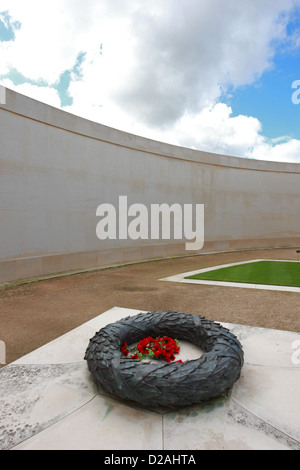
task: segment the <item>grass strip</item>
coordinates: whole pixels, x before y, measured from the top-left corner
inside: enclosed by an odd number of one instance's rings
[[[248,283],[283,286],[300,287],[300,263],[296,262],[290,262],[267,260],[260,261],[242,264],[234,266],[221,268],[214,270],[193,275],[185,278],[187,279],[208,280],[228,282]]]

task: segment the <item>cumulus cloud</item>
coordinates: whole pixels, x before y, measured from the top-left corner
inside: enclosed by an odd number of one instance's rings
[[[218,103],[212,106],[204,108],[201,112],[194,114],[185,114],[175,125],[166,131],[153,129],[149,136],[154,139],[181,146],[226,155],[272,161],[282,161],[300,163],[300,140],[290,138],[289,136],[283,136],[272,139],[263,136],[262,131],[262,124],[256,117],[241,115],[233,116],[232,108],[224,103]],[[140,125],[134,125],[132,122],[132,131],[138,134],[143,135],[146,131],[144,127]]]
[[[232,108],[223,103],[218,103],[214,106],[206,109],[194,116],[188,115],[183,116],[176,127],[177,144],[180,145],[222,154],[272,161],[286,161],[300,163],[300,140],[294,139],[284,136],[273,139],[268,139],[262,135],[262,124],[257,118],[242,115],[232,116]]]
[[[264,160],[283,162],[285,161],[288,162],[300,163],[300,140],[287,138],[289,139],[280,143],[274,143],[272,139],[263,139],[262,142],[248,152],[248,156],[252,158]]]
[[[90,0],[84,2],[65,0],[50,0],[52,2],[36,0],[1,0],[1,9],[9,11],[10,15],[20,23],[20,28],[15,33],[15,40],[1,49],[2,61],[6,66],[15,68],[23,75],[33,80],[45,80],[50,84],[55,82],[63,71],[70,68],[75,62],[79,52],[84,48],[89,46],[95,39],[95,30],[88,29],[94,16],[94,9],[97,2]]]
[[[182,145],[190,143],[195,148],[202,148],[203,150],[212,151],[218,153],[226,153],[230,150],[233,155],[240,156],[245,156],[246,151],[260,143],[261,138],[260,134],[261,128],[261,124],[258,119],[241,115],[234,117],[232,115],[232,109],[224,103],[217,103],[215,106],[203,109],[201,112],[194,116],[188,115],[183,116],[177,125],[178,139]],[[189,134],[193,135],[193,141],[190,140]]]
[[[265,71],[271,67],[274,50],[274,42],[285,37],[286,31],[287,10],[292,6],[290,0],[281,0],[274,2],[267,0],[240,2],[232,0],[213,2],[206,0],[199,2],[192,0],[173,0],[166,2],[167,7],[159,14],[151,14],[146,10],[139,9],[132,17],[131,28],[135,61],[125,70],[118,89],[114,90],[113,98],[149,125],[164,126],[174,122],[186,112],[194,113],[219,99],[222,93],[228,85],[235,86],[251,83]]]

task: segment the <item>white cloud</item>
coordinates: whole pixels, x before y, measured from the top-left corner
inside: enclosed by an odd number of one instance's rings
[[[261,139],[260,133],[261,129],[261,124],[258,119],[241,115],[232,118],[232,108],[223,103],[217,103],[215,106],[206,108],[195,116],[185,115],[177,125],[177,133],[179,140],[182,145],[192,143],[193,148],[202,148],[203,150],[212,151],[218,153],[227,153],[230,151],[232,155],[241,156],[245,156],[246,151],[259,143]],[[190,133],[195,141],[191,141],[189,137]]]
[[[252,158],[264,160],[283,162],[289,162],[300,163],[300,140],[294,139],[289,139],[285,142],[278,144],[273,145],[272,139],[269,143],[266,139],[261,143],[259,144],[251,151],[247,154]]]
[[[231,107],[223,103],[217,103],[216,105],[205,108],[200,112],[194,115],[186,114],[177,122],[175,126],[166,131],[153,130],[149,137],[154,139],[181,146],[220,154],[251,158],[262,160],[290,162],[300,163],[300,140],[292,139],[287,136],[279,137],[275,139],[268,139],[262,135],[262,124],[257,118],[241,115],[233,116]],[[143,126],[131,124],[131,131],[141,135],[145,134],[146,130]]]
[[[185,145],[204,150],[221,154],[252,158],[271,161],[287,161],[300,163],[300,140],[292,139],[287,136],[280,137],[276,139],[268,139],[262,135],[262,126],[259,120],[253,117],[241,115],[232,117],[232,109],[224,103],[218,103],[213,107],[204,109],[202,112],[195,116],[184,116],[176,127],[177,140],[179,145]]]
[[[139,9],[132,17],[131,28],[133,38],[132,45],[135,60],[121,75],[118,88],[115,89],[112,98],[144,122],[152,126],[161,126],[173,123],[185,113],[194,113],[215,102],[220,98],[223,89],[230,85],[236,86],[251,83],[271,66],[274,49],[271,44],[276,40],[283,39],[285,35],[286,16],[282,14],[292,3],[288,0],[239,2],[232,0],[213,2],[209,0],[195,1],[172,0],[166,2],[167,8],[159,15],[153,16],[146,10]]]
[[[53,0],[49,1],[31,0],[1,0],[1,10],[8,10],[13,18],[21,23],[20,29],[15,34],[15,40],[4,50],[0,50],[3,55],[2,61],[11,67],[15,68],[23,75],[33,80],[43,79],[50,83],[54,83],[63,71],[73,66],[79,53],[82,49],[90,46],[100,33],[94,27],[90,29],[94,16],[94,9],[97,2],[90,0],[83,2],[76,0]]]

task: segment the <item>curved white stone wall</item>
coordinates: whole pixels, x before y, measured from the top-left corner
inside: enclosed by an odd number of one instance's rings
[[[96,235],[97,218],[96,209],[101,203],[110,203],[118,207],[118,197],[128,195],[128,204],[142,203],[148,206],[153,203],[205,204],[205,243],[202,251],[226,250],[300,245],[300,165],[260,161],[219,155],[178,147],[139,137],[80,118],[0,87],[0,282],[66,271],[138,260],[190,253],[185,250],[185,240],[99,240]]]

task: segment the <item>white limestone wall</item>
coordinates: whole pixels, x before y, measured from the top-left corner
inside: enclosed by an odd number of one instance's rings
[[[153,203],[205,204],[205,243],[202,251],[300,245],[300,165],[260,161],[219,155],[173,146],[122,132],[75,116],[0,87],[0,282],[116,263],[191,253],[185,251],[185,240],[99,240],[96,235],[97,218],[96,209],[101,203],[111,203],[117,207],[119,195],[128,195],[128,204],[143,203],[148,207]]]

